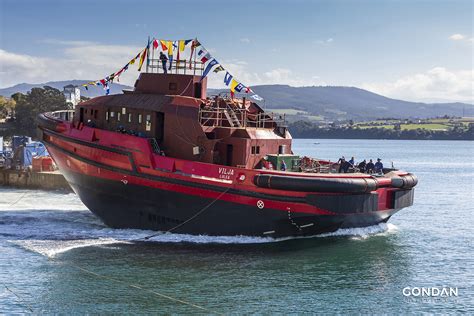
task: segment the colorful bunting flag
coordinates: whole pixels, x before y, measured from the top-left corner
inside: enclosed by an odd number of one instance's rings
[[[235,91],[236,86],[238,86],[239,82],[238,82],[234,79],[233,78],[230,85],[230,89],[232,92],[236,92]]]
[[[245,89],[245,87],[242,83],[238,83],[238,84],[235,88],[235,89],[237,92],[241,92],[244,87]]]
[[[197,40],[192,40],[191,50],[189,62],[189,69],[192,69],[192,61],[194,52],[196,45],[195,47],[195,42],[197,42]]]
[[[224,77],[224,82],[226,86],[229,86],[229,84],[231,81],[233,77],[229,72],[226,72],[226,75]]]
[[[148,47],[145,49],[144,49],[142,54],[141,55],[139,64],[138,71],[141,71],[141,69],[143,65],[146,55],[147,55]]]
[[[255,94],[251,96],[250,97],[258,101],[262,101],[264,99],[256,94]]]
[[[212,59],[207,65],[206,68],[205,68],[201,78],[200,81],[202,81],[212,69],[214,67],[218,65],[218,61],[216,59]]]
[[[185,47],[186,45],[184,40],[179,40],[179,51],[185,51]]]
[[[172,41],[168,41],[167,44],[168,50],[168,54],[169,56],[173,56],[173,43]]]
[[[219,66],[215,68],[213,72],[216,73],[221,72],[219,71],[224,71],[225,70],[220,64]]]
[[[168,49],[167,44],[167,42],[163,40],[160,40],[160,44],[161,44],[162,51],[166,51]]]
[[[110,93],[110,88],[108,84],[106,83],[104,86],[104,90],[106,91],[106,95],[109,95]]]
[[[223,66],[201,45],[197,39],[170,41],[153,39],[152,42],[148,42],[148,45],[132,59],[123,68],[101,80],[90,82],[82,85],[87,90],[89,85],[102,85],[107,95],[110,93],[110,84],[116,79],[118,82],[121,74],[125,71],[139,58],[139,64],[138,71],[141,71],[143,65],[146,57],[148,61],[150,54],[150,44],[152,44],[153,49],[158,49],[159,46],[162,51],[168,51],[169,61],[170,62],[169,71],[172,68],[173,54],[175,48],[177,52],[177,62],[180,62],[180,52],[186,51],[186,46],[191,42],[191,48],[189,64],[190,64],[189,68],[192,69],[192,60],[196,49],[198,49],[198,57],[201,62],[206,65],[201,77],[201,82],[211,71],[217,73],[225,70]],[[248,94],[253,94],[249,97],[261,102],[263,98],[256,94],[254,92],[251,88],[246,86],[238,81],[227,71],[224,77],[224,82],[226,86],[230,86],[231,97],[234,97],[235,91],[240,92],[244,92]]]

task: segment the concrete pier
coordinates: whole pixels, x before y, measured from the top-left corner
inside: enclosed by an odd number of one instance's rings
[[[58,190],[63,190],[72,191],[72,190],[63,175],[59,171],[45,172],[20,171],[16,170],[0,170],[0,185],[31,189]]]

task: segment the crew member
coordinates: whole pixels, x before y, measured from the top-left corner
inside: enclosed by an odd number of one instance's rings
[[[287,167],[286,162],[283,160],[282,159],[280,166],[280,170],[282,171],[286,171]]]
[[[363,161],[359,163],[357,167],[358,167],[358,168],[361,173],[365,173],[366,166],[367,164],[365,158]]]
[[[373,162],[372,159],[370,159],[366,166],[366,172],[369,174],[373,173],[375,167]]]
[[[339,164],[339,169],[338,171],[339,173],[343,173],[344,171],[344,165],[346,161],[345,162],[345,157],[343,156],[340,158],[339,159],[337,163]]]
[[[167,69],[166,65],[168,60],[168,57],[162,52],[160,52],[160,54],[159,59],[160,59],[162,63],[162,67],[165,74],[167,74]]]
[[[356,166],[355,165],[355,161],[354,157],[351,157],[350,161],[349,159],[349,163],[351,166],[352,167]]]
[[[374,169],[375,173],[382,173],[383,169],[383,165],[380,158],[378,158],[376,164],[375,162]]]

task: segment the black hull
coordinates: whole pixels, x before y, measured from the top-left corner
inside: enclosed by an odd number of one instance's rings
[[[68,171],[63,172],[67,179],[84,204],[107,225],[114,228],[129,228],[162,231],[171,230],[175,233],[202,235],[233,236],[241,235],[252,236],[278,237],[295,236],[309,236],[334,231],[340,228],[363,227],[375,225],[386,221],[402,207],[380,211],[371,211],[348,214],[332,215],[313,215],[294,211],[290,212],[267,208],[262,210],[255,206],[245,205],[218,200],[213,203],[214,199],[191,195],[144,186],[141,186],[89,176]],[[207,208],[203,212],[196,216],[203,208]]]

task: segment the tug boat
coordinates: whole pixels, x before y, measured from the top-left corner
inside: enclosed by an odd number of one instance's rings
[[[195,72],[186,73],[187,66],[181,67],[176,64],[170,72],[160,72],[160,61],[156,60],[157,67],[149,67],[139,75],[133,90],[124,90],[122,94],[100,96],[78,104],[74,110],[39,114],[39,135],[64,176],[85,205],[108,226],[115,228],[129,228],[198,235],[255,236],[273,237],[310,236],[345,228],[369,226],[388,221],[390,217],[401,209],[412,205],[417,180],[414,175],[401,170],[385,169],[378,175],[359,173],[337,173],[338,165],[329,161],[295,155],[292,150],[292,138],[283,116],[264,111],[257,103],[245,97],[207,96],[207,79]],[[286,171],[279,170],[283,160],[286,165]],[[270,161],[275,170],[268,169]]]

